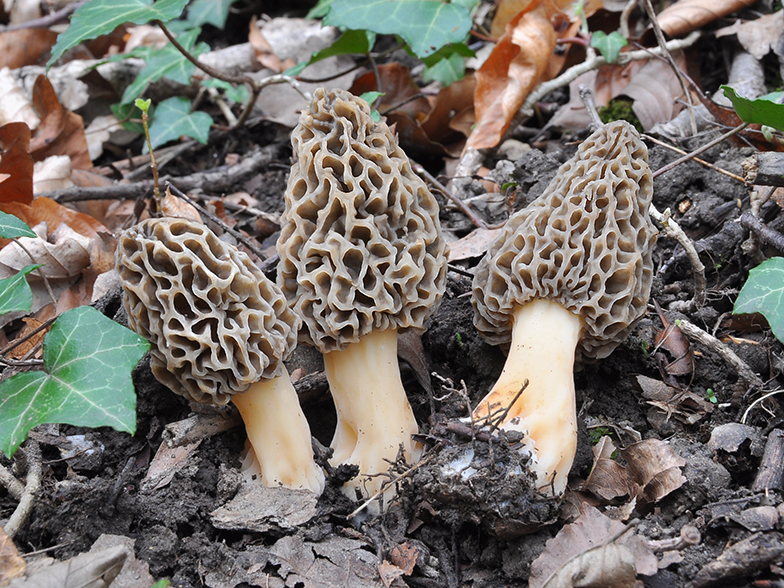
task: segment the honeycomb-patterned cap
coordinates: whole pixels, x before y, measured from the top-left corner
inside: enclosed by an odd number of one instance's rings
[[[634,128],[626,122],[618,121],[598,129],[581,144],[575,156],[561,166],[545,192],[524,209],[513,215],[477,267],[473,283],[474,324],[488,342],[497,346],[511,341],[511,314],[515,308],[534,299],[552,299],[583,318],[584,332],[577,349],[576,361],[605,358],[627,335],[634,323],[646,310],[653,277],[652,249],[658,234],[647,213],[653,193],[651,172],[647,162],[647,148]]]
[[[296,313],[304,319],[300,340],[310,343],[324,353],[347,346],[372,331],[393,328],[423,331],[427,319],[437,307],[445,288],[447,246],[440,232],[437,202],[424,183],[413,171],[408,159],[385,123],[374,120],[367,102],[344,91],[318,89],[309,107],[303,111],[291,137],[295,155],[285,195],[286,205],[277,247],[280,256],[278,283]]]
[[[221,240],[203,224],[185,219],[163,218],[147,220],[125,231],[121,236],[117,247],[116,264],[123,286],[123,300],[131,329],[151,342],[151,368],[157,379],[176,393],[198,402],[224,404],[236,393],[242,392],[258,380],[283,375],[283,361],[295,347],[299,320],[289,309],[281,292],[252,262],[248,255]]]

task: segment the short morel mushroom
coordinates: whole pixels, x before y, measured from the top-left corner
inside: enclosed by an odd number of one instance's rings
[[[309,427],[283,362],[294,348],[300,321],[289,309],[281,292],[252,262],[248,255],[221,240],[203,224],[185,219],[163,218],[147,220],[123,232],[117,247],[116,262],[124,290],[123,301],[131,328],[151,342],[151,368],[157,379],[176,393],[196,402],[223,405],[230,401],[237,407],[244,422],[263,485],[307,489],[321,494],[324,486],[324,474],[314,461]]]
[[[437,201],[414,171],[386,123],[374,121],[367,102],[344,91],[319,89],[291,135],[295,156],[285,196],[286,204],[277,246],[280,257],[277,281],[294,311],[304,319],[300,340],[315,346],[324,354],[325,367],[339,419],[332,443],[332,464],[358,464],[360,474],[343,488],[351,499],[375,494],[387,480],[384,476],[401,448],[407,461],[416,458],[416,446],[410,437],[419,430],[401,381],[397,359],[397,331],[407,329],[422,333],[427,319],[437,308],[445,288],[447,247],[440,230]],[[380,504],[374,503],[371,511],[383,511],[389,491]]]
[[[511,347],[501,375],[487,396],[475,408],[474,419],[503,420],[503,429],[526,431],[538,488],[556,495],[564,491],[577,446],[574,371],[575,362],[605,358],[629,334],[634,322],[646,312],[653,276],[652,251],[658,234],[647,213],[652,199],[652,177],[647,161],[647,148],[631,125],[621,120],[599,128],[582,143],[574,157],[562,165],[545,192],[524,209],[512,216],[477,268],[473,283],[474,324],[487,342]],[[527,380],[527,386],[512,405]]]

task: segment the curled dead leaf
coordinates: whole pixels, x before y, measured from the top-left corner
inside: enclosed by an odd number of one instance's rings
[[[687,462],[676,453],[668,443],[657,439],[648,439],[631,445],[620,452],[626,463],[626,468],[631,478],[642,490],[642,495],[637,498],[650,503],[656,502],[665,496],[682,486],[687,480],[680,470]]]
[[[658,21],[663,31],[670,37],[680,37],[700,28],[717,19],[742,9],[751,7],[757,0],[681,0],[672,4],[658,15]]]
[[[0,161],[0,173],[10,176],[3,181],[3,188],[0,192],[0,203],[8,203],[15,202],[25,205],[30,203],[33,199],[33,160],[29,153],[29,146],[31,137],[30,130],[27,124],[23,122],[11,122],[0,127],[0,147],[2,154]],[[2,80],[0,80],[0,88],[2,88]]]
[[[638,493],[639,487],[630,477],[626,469],[611,457],[617,450],[609,436],[603,436],[593,448],[594,462],[591,471],[582,488],[605,500],[609,501],[619,497],[626,496],[635,497]]]

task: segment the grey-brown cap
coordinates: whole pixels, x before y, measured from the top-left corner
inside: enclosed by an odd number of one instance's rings
[[[295,347],[299,320],[289,309],[281,292],[253,263],[247,254],[222,241],[203,224],[185,219],[162,218],[146,220],[122,233],[117,247],[116,264],[124,289],[123,301],[131,329],[151,341],[151,369],[158,380],[175,392],[197,402],[224,404],[236,393],[245,391],[250,385],[263,378],[271,378],[284,373],[283,361]]]
[[[344,91],[318,89],[310,105],[302,113],[292,136],[295,158],[285,195],[286,205],[277,247],[280,257],[277,281],[295,312],[303,318],[303,329],[299,338],[326,352],[341,348],[372,331],[391,328],[423,330],[427,319],[437,307],[445,288],[447,246],[440,232],[437,202],[424,183],[413,171],[408,159],[385,123],[374,120],[367,102]]]
[[[604,358],[627,336],[634,323],[646,310],[653,277],[652,249],[658,234],[647,212],[653,196],[653,183],[647,160],[647,148],[634,128],[626,122],[617,121],[600,128],[583,141],[574,157],[562,165],[545,192],[524,209],[513,215],[477,267],[473,283],[474,324],[488,342],[496,345],[509,343],[511,339],[511,314],[515,308],[534,299],[552,299],[584,319],[584,333],[577,349],[576,361]]]

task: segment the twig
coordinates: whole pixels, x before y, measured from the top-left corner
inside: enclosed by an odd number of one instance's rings
[[[8,491],[14,499],[18,501],[22,498],[25,486],[4,466],[0,463],[0,482]]]
[[[745,381],[749,386],[760,389],[764,387],[764,383],[760,377],[756,375],[750,367],[741,359],[726,345],[716,338],[700,328],[686,320],[681,319],[677,321],[677,325],[685,335],[691,339],[707,347],[718,355],[736,371],[739,377]]]
[[[765,394],[751,403],[744,412],[740,420],[740,424],[745,424],[749,414],[752,409],[758,404],[762,402],[768,398],[778,394],[781,394],[784,390],[779,389]]]
[[[14,537],[31,513],[34,501],[40,488],[42,467],[40,447],[35,440],[29,438],[23,451],[27,462],[27,469],[26,484],[23,492],[16,509],[7,522],[4,527],[5,532],[10,538]]]
[[[632,13],[637,4],[637,0],[628,0],[621,13],[620,18],[620,22],[619,31],[622,36],[627,40],[630,36],[629,21]]]
[[[705,304],[707,284],[704,265],[701,261],[698,253],[692,241],[670,215],[669,207],[663,214],[652,203],[649,207],[649,215],[661,224],[667,236],[673,238],[680,244],[687,256],[691,265],[694,281],[694,294],[691,303],[694,308],[698,308]]]
[[[779,252],[784,253],[784,235],[769,227],[763,223],[749,212],[744,212],[740,218],[740,224],[754,233],[763,242],[776,248]]]
[[[578,77],[583,74],[609,63],[602,55],[597,55],[572,67],[558,77],[541,84],[529,94],[520,110],[523,115],[530,116],[534,114],[534,105],[543,97],[554,90],[567,86]],[[649,58],[654,55],[661,55],[661,47],[648,50],[631,51],[619,54],[613,65],[624,65],[633,61],[637,61]],[[665,46],[670,51],[690,47],[701,37],[700,31],[695,31],[684,39],[679,39],[667,42]]]
[[[520,389],[509,403],[504,409],[498,417],[494,419],[489,423],[492,430],[498,430],[500,426],[504,421],[512,408],[528,386],[530,381],[526,378],[523,383]]]
[[[48,28],[62,21],[66,20],[68,16],[88,1],[86,0],[81,0],[76,2],[70,3],[61,9],[42,17],[24,22],[4,26],[0,26],[0,33],[16,30],[39,28]]]
[[[585,108],[591,119],[593,130],[601,128],[605,125],[604,124],[599,115],[594,100],[593,93],[588,86],[581,84],[578,89],[580,100],[582,101]]]
[[[225,231],[233,236],[242,243],[261,260],[265,260],[267,257],[262,250],[255,245],[252,241],[239,232],[229,226],[215,215],[211,213],[176,187],[169,183],[167,187],[177,196],[196,208],[202,214],[220,227]]]
[[[747,127],[749,123],[742,123],[742,124],[734,128],[692,152],[664,166],[653,172],[653,179],[660,175],[695,157],[696,156],[742,131]]]
[[[694,161],[703,165],[719,173],[727,176],[737,181],[744,183],[744,179],[736,174],[718,167],[702,159],[695,157],[691,157]],[[684,155],[688,155],[688,152],[658,139],[650,135],[642,134],[641,136],[645,139],[679,154]]]
[[[53,316],[31,331],[24,336],[15,340],[0,351],[0,356],[3,356],[21,344],[33,337],[41,331],[46,329],[54,323],[58,316]]]
[[[425,459],[412,466],[407,470],[387,482],[375,493],[371,496],[361,505],[349,514],[347,518],[350,519],[354,517],[368,507],[372,502],[378,498],[388,489],[392,486],[408,476],[421,467],[432,461],[437,454],[434,448],[429,456]]]

